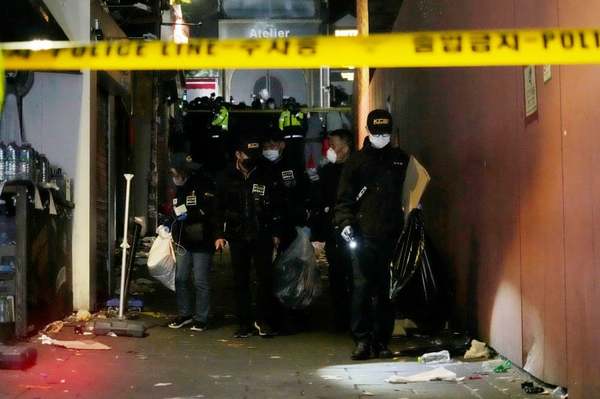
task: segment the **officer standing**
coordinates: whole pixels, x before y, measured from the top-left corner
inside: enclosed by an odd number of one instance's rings
[[[310,195],[311,190],[310,181],[305,169],[302,165],[291,160],[282,133],[276,129],[268,129],[262,144],[262,166],[271,174],[274,184],[278,187],[283,199],[285,206],[282,216],[282,236],[281,251],[285,249],[295,237],[295,227],[307,226],[307,214],[310,207]]]
[[[272,256],[274,248],[279,245],[281,212],[281,201],[279,193],[267,171],[257,165],[261,154],[259,141],[244,137],[237,143],[233,164],[222,172],[217,181],[216,241],[215,246],[217,250],[221,250],[229,243],[234,279],[236,308],[239,327],[233,336],[240,338],[248,337],[256,329],[261,337],[273,336],[276,332],[272,326],[276,316],[277,305],[273,292],[273,269]],[[256,317],[252,318],[251,303],[251,284],[250,279],[251,263],[255,267],[258,284]]]
[[[170,323],[168,327],[177,329],[190,324],[193,331],[204,331],[207,327],[210,303],[210,293],[209,274],[211,267],[211,260],[214,249],[214,229],[212,224],[214,215],[214,183],[200,171],[200,165],[194,162],[190,156],[182,153],[177,153],[172,156],[170,173],[177,189],[176,196],[173,200],[173,206],[175,221],[172,225],[172,236],[177,245],[176,249],[177,263],[175,282],[175,288],[178,311],[178,317]],[[194,291],[190,290],[193,281]]]
[[[337,200],[337,193],[343,168],[350,156],[353,146],[353,140],[351,131],[339,129],[329,133],[329,148],[326,155],[329,162],[319,170],[321,207],[320,212],[323,216],[321,229],[325,243],[325,250],[329,268],[329,280],[333,306],[335,327],[337,331],[347,331],[350,324],[350,307],[351,277],[352,268],[349,250],[347,244],[340,235],[334,224],[334,211]]]
[[[224,102],[222,97],[217,97],[214,101],[212,110],[213,118],[209,122],[205,139],[201,142],[202,146],[199,150],[203,152],[203,163],[207,171],[214,176],[224,169],[228,161],[227,154],[230,138],[228,134],[229,126],[229,112]]]
[[[403,228],[402,190],[409,158],[405,152],[391,146],[392,118],[386,110],[374,110],[368,115],[367,122],[369,137],[363,148],[349,159],[342,173],[335,212],[335,222],[352,252],[352,296],[351,327],[356,346],[351,359],[358,360],[368,359],[372,353],[375,357],[388,358],[392,356],[388,346],[393,331],[394,313],[389,297],[390,277],[389,268],[394,246]]]

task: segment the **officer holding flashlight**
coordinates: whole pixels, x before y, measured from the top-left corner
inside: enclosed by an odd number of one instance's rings
[[[356,346],[352,356],[352,360],[365,360],[371,357],[388,358],[393,355],[388,346],[393,331],[394,313],[389,297],[390,278],[389,267],[395,245],[403,227],[402,190],[409,158],[405,151],[391,146],[392,117],[386,110],[374,110],[368,115],[367,122],[369,136],[361,150],[351,156],[343,170],[339,186],[334,220],[352,253],[352,294],[351,327]]]

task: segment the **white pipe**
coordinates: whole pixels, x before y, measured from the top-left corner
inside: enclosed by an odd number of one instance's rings
[[[126,260],[127,251],[130,247],[127,241],[128,229],[129,208],[130,196],[131,181],[135,175],[131,174],[125,174],[124,176],[126,180],[126,189],[125,210],[124,225],[123,240],[121,245],[122,251],[121,281],[120,290],[119,314],[119,318],[124,319],[125,295]]]

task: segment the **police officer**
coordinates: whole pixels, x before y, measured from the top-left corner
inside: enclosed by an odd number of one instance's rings
[[[298,164],[302,167],[304,167],[304,155],[305,139],[307,128],[307,119],[302,111],[301,112],[300,106],[292,96],[287,102],[279,119],[279,128],[284,134],[283,136],[285,140],[290,161]]]
[[[280,196],[268,172],[258,165],[261,154],[259,141],[249,138],[242,138],[237,145],[232,165],[223,171],[217,180],[216,249],[221,250],[229,243],[234,279],[236,307],[239,327],[233,336],[240,338],[248,337],[256,329],[261,337],[276,335],[273,325],[276,315],[277,304],[273,292],[273,270],[272,255],[275,247],[279,245],[280,239],[281,201]],[[252,318],[251,303],[251,284],[250,279],[251,263],[255,267],[258,284],[256,317]]]
[[[213,112],[214,117],[211,123],[211,125],[215,127],[219,127],[223,131],[228,131],[229,127],[229,112],[227,108],[224,103],[223,97],[217,97],[214,103]]]
[[[310,199],[311,188],[310,181],[305,169],[302,165],[292,161],[290,157],[281,131],[272,128],[267,130],[262,142],[262,158],[261,163],[265,170],[269,171],[275,184],[281,193],[285,207],[282,217],[282,245],[280,249],[284,250],[290,242],[295,238],[295,226],[305,226],[307,221],[307,214],[311,206]]]
[[[170,173],[176,188],[176,196],[173,200],[173,206],[175,221],[172,225],[172,236],[176,244],[177,266],[176,270],[175,287],[178,311],[178,317],[169,324],[170,328],[180,328],[191,323],[191,329],[195,331],[203,331],[207,328],[210,300],[210,293],[209,274],[211,267],[211,260],[214,249],[214,229],[212,224],[214,215],[214,183],[200,171],[200,165],[194,162],[190,156],[182,153],[176,153],[172,156]],[[193,281],[194,291],[190,290]]]
[[[392,128],[392,117],[386,110],[374,110],[368,115],[367,124],[369,135],[363,148],[349,159],[342,173],[335,212],[335,222],[352,251],[353,280],[352,295],[351,328],[356,345],[351,357],[355,360],[368,359],[371,354],[380,358],[388,358],[393,355],[388,348],[394,326],[394,313],[389,297],[390,276],[389,267],[394,247],[403,227],[402,192],[408,161],[407,153],[398,148],[393,148],[390,143]]]
[[[206,132],[200,132],[194,131],[194,134],[201,136],[201,140],[195,140],[194,150],[202,153],[202,162],[206,170],[214,177],[226,167],[228,160],[228,150],[231,138],[228,133],[229,127],[229,112],[224,102],[222,97],[217,97],[212,103],[212,118],[208,119]],[[197,129],[199,126],[192,126],[192,129]]]
[[[329,133],[329,146],[326,156],[329,162],[319,170],[321,207],[320,211],[322,224],[320,228],[322,232],[322,238],[325,242],[325,250],[329,268],[329,280],[334,312],[334,320],[336,331],[347,331],[350,324],[350,308],[351,274],[352,268],[348,246],[334,226],[334,211],[337,200],[337,193],[343,167],[351,155],[353,144],[353,137],[351,131],[339,129]]]

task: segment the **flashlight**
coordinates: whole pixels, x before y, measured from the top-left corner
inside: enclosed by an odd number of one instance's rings
[[[353,238],[349,241],[348,245],[351,250],[352,250],[356,249],[358,245],[357,241]]]

